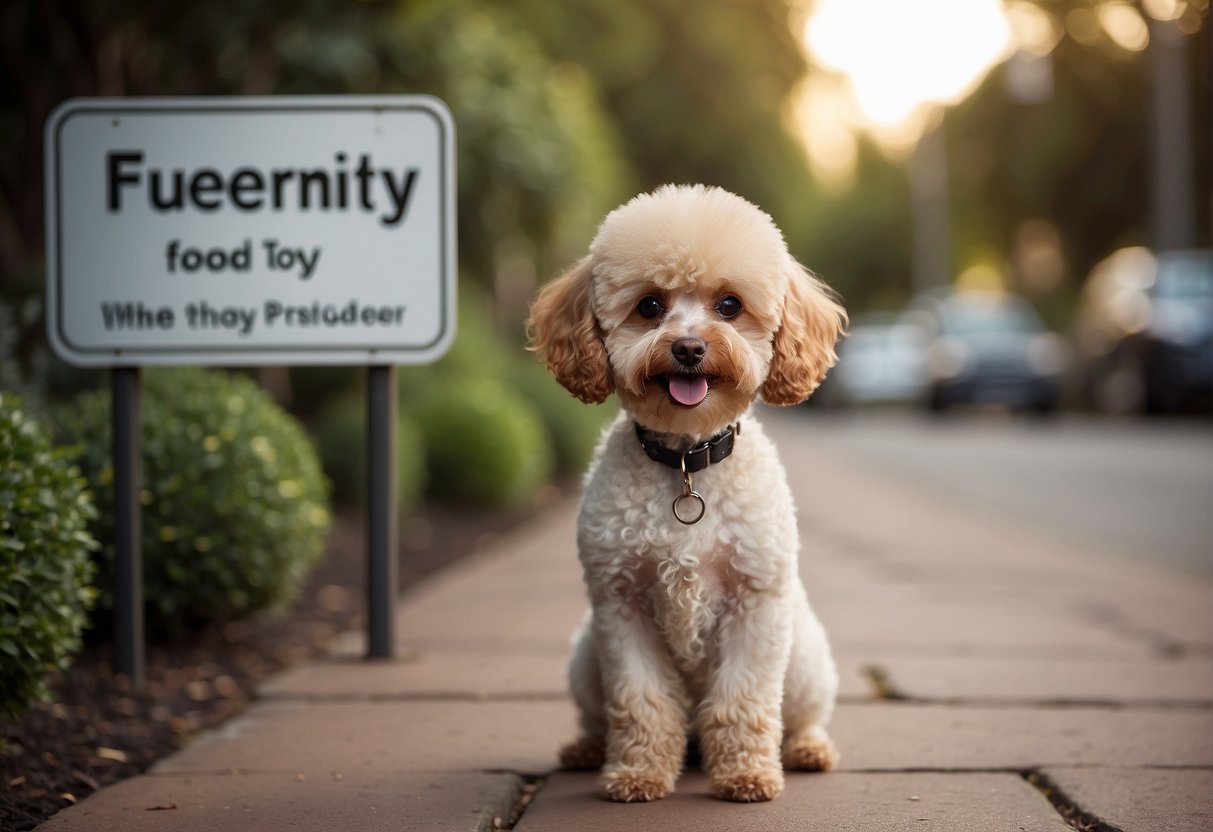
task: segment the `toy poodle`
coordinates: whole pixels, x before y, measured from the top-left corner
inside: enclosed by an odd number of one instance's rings
[[[694,738],[714,796],[740,802],[770,800],[783,790],[785,769],[823,771],[835,767],[839,756],[824,727],[833,710],[838,678],[824,630],[809,605],[798,571],[797,517],[782,465],[750,408],[755,399],[786,406],[806,400],[836,360],[835,347],[847,317],[827,286],[794,260],[772,218],[746,200],[714,186],[665,186],[616,208],[602,222],[585,258],[539,291],[527,323],[532,345],[561,384],[585,403],[600,403],[616,392],[623,410],[601,439],[585,483],[576,536],[592,609],[575,637],[569,674],[582,734],[560,752],[565,768],[599,770],[602,795],[616,801],[651,801],[671,793]]]

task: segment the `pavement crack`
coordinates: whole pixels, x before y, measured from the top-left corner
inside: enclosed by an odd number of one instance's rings
[[[873,688],[872,697],[852,696],[839,697],[838,702],[858,706],[892,703],[906,706],[987,709],[1006,709],[1068,710],[1075,709],[1123,711],[1207,711],[1213,709],[1213,699],[1152,699],[1126,700],[1091,698],[1036,698],[981,696],[918,696],[906,693],[897,687],[880,667],[868,666],[861,671]]]
[[[1042,794],[1070,827],[1081,832],[1125,832],[1120,827],[1107,823],[1083,809],[1046,775],[1036,769],[1017,772],[1026,782]]]
[[[315,693],[285,691],[264,693],[257,697],[260,701],[273,702],[295,702],[308,704],[327,703],[397,703],[442,702],[489,703],[518,702],[560,701],[570,698],[568,692],[542,691],[527,691],[484,693],[473,691],[407,691],[376,693],[353,692]]]
[[[536,795],[546,782],[547,775],[540,775],[495,771],[493,773],[508,773],[515,779],[517,785],[509,811],[484,817],[477,832],[496,832],[514,829]]]
[[[1134,618],[1119,608],[1103,602],[1089,601],[1079,606],[1079,611],[1088,621],[1118,636],[1130,639],[1146,646],[1158,657],[1167,660],[1179,660],[1201,651],[1201,645],[1189,645],[1165,633]]]

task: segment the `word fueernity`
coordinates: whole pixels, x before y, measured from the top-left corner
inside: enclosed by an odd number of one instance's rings
[[[347,153],[336,152],[332,167],[262,169],[247,165],[226,173],[210,166],[188,171],[178,168],[167,170],[145,165],[145,153],[138,150],[115,150],[106,154],[106,190],[107,210],[112,213],[122,212],[128,191],[143,191],[152,210],[161,213],[182,212],[189,208],[205,212],[216,212],[229,206],[243,212],[300,210],[341,211],[356,209],[366,213],[377,213],[380,224],[391,227],[398,224],[405,218],[419,173],[417,168],[395,170],[373,167],[370,153],[361,154],[355,167],[347,166]]]

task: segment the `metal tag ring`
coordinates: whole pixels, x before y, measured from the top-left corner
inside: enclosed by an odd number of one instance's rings
[[[692,491],[680,495],[673,501],[672,508],[673,512],[677,520],[686,525],[692,525],[700,521],[706,512],[706,503],[702,496],[696,491]],[[692,500],[697,502],[698,506],[698,512],[692,516],[689,515],[685,516],[680,511],[680,504],[687,500]]]

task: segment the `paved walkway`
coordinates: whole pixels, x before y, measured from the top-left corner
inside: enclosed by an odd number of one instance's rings
[[[249,711],[158,764],[149,774],[105,789],[39,827],[47,832],[169,830],[489,830],[507,825],[520,806],[519,832],[586,830],[1068,830],[1063,814],[1133,832],[1213,829],[1213,582],[1089,551],[994,516],[959,511],[949,502],[862,471],[820,446],[792,419],[772,424],[798,496],[804,538],[803,575],[834,643],[844,680],[832,732],[843,754],[841,770],[827,775],[790,774],[785,794],[772,803],[742,807],[711,800],[700,772],[686,772],[672,797],[654,804],[618,806],[596,798],[593,775],[554,772],[556,748],[573,733],[574,717],[562,680],[569,633],[583,611],[584,595],[573,549],[573,505],[562,507],[433,579],[405,599],[398,622],[400,658],[391,662],[361,662],[359,639],[351,637],[331,661],[298,667],[272,680]]]

